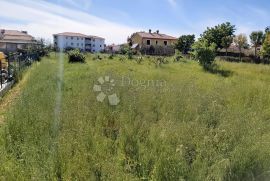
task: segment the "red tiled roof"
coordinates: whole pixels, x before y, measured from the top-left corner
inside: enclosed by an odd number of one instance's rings
[[[137,34],[143,38],[156,39],[173,40],[177,40],[177,38],[175,37],[164,34],[156,33],[157,32],[152,33],[140,32],[138,32],[134,34]]]
[[[29,36],[26,32],[23,32],[15,30],[0,30],[0,41],[5,42],[18,42],[31,43],[35,41],[34,36],[33,38],[30,34]]]

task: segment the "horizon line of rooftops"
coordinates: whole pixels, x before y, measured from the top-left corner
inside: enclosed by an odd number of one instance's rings
[[[27,31],[13,30],[4,29],[0,29],[0,42],[2,37],[6,36],[6,38],[10,37],[14,40],[13,41],[24,39],[27,37],[28,42],[31,42],[36,41],[36,38],[28,33]],[[132,37],[137,34],[138,35],[143,38],[154,39],[159,39],[176,40],[177,38],[166,34],[160,33],[160,31],[159,30],[153,31],[150,29],[147,31],[138,31],[131,34],[130,37]],[[89,38],[95,39],[99,39],[105,41],[105,38],[99,36],[93,35],[87,35],[82,33],[74,32],[64,32],[60,33],[52,34],[53,38],[55,38],[58,36],[76,37],[85,38],[86,40]]]

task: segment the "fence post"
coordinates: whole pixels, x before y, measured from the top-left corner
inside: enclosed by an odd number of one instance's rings
[[[21,56],[17,57],[16,57],[18,61],[18,69],[20,72],[21,68],[21,63],[20,58],[21,60]]]
[[[9,81],[11,76],[9,75],[11,75],[10,68],[10,57],[7,57],[8,65],[8,79]]]
[[[1,83],[1,90],[2,88],[3,81],[2,78],[2,60],[0,60],[0,77],[1,81],[0,79]]]

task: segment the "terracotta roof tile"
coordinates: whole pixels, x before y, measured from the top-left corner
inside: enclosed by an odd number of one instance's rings
[[[31,36],[26,33],[20,31],[14,30],[0,30],[0,41],[7,42],[23,42],[27,43],[36,41],[35,40],[34,37]]]
[[[143,38],[156,39],[172,40],[177,40],[177,38],[175,37],[164,34],[156,33],[157,32],[153,33],[139,32],[136,33]]]

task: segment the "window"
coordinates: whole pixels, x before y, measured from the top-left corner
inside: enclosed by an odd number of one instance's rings
[[[73,46],[73,43],[71,43],[71,46]]]
[[[79,43],[77,43],[77,46],[79,46]]]
[[[83,46],[83,43],[80,45]]]
[[[164,41],[164,45],[167,46],[168,42],[166,41]]]
[[[102,46],[103,45],[100,45],[100,49]]]
[[[68,37],[65,38],[68,39]]]
[[[151,43],[151,41],[149,40],[147,40],[147,45],[150,45]]]
[[[158,45],[158,41],[156,41],[156,45]]]
[[[93,47],[95,47],[95,44],[93,44]]]
[[[71,37],[71,40],[73,40],[73,37]]]
[[[78,40],[79,40],[78,36],[77,39]]]

